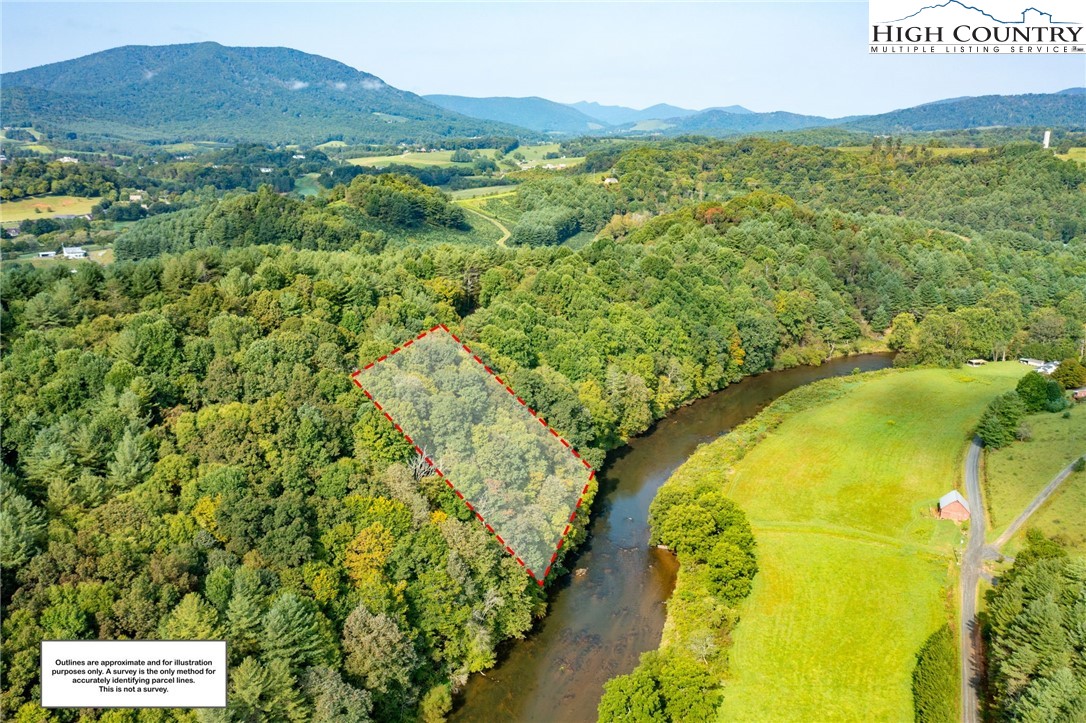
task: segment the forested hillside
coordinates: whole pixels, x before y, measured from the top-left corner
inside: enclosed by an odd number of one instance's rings
[[[28,125],[89,135],[135,140],[188,139],[318,144],[332,139],[376,143],[408,140],[424,142],[445,137],[493,134],[519,135],[524,130],[467,117],[439,107],[414,94],[391,87],[377,77],[323,57],[285,48],[241,48],[209,42],[183,45],[119,47],[73,60],[3,74],[2,110],[6,125]]]
[[[922,146],[906,147],[879,139],[867,155],[844,154],[830,149],[761,140],[709,143],[677,143],[672,146],[647,146],[623,154],[613,168],[618,190],[634,210],[661,211],[708,198],[724,198],[762,188],[774,189],[812,206],[862,213],[891,214],[938,223],[938,227],[968,235],[974,231],[1025,232],[1035,239],[1007,236],[1007,243],[1031,245],[1037,239],[1069,240],[1084,233],[1086,214],[1086,170],[1080,165],[1059,160],[1035,144],[1015,144],[962,156],[938,157]]]
[[[846,128],[883,133],[899,133],[903,131],[928,131],[999,126],[1042,126],[1068,128],[1081,130],[1086,129],[1086,96],[1081,88],[1072,88],[1059,93],[1012,95],[995,95],[950,99],[857,119],[845,124]]]
[[[137,223],[117,242],[117,264],[6,268],[2,277],[3,535],[3,718],[37,719],[38,641],[68,638],[227,638],[233,667],[229,715],[236,720],[436,720],[468,674],[494,665],[498,643],[524,634],[546,607],[546,595],[497,544],[351,384],[347,373],[437,323],[447,324],[598,468],[608,452],[679,406],[755,372],[825,359],[886,331],[915,360],[950,364],[965,356],[1055,350],[1075,355],[1086,328],[1086,246],[1081,229],[1083,168],[1027,149],[1009,149],[958,162],[875,154],[855,160],[833,152],[757,142],[629,150],[605,166],[620,180],[606,189],[592,177],[531,181],[520,188],[514,211],[544,226],[556,208],[574,211],[577,228],[600,234],[580,250],[527,240],[519,247],[381,242],[379,227],[456,230],[464,215],[443,194],[398,176],[362,176],[305,203],[264,190]],[[589,504],[585,504],[563,553],[583,541]],[[740,538],[745,523],[720,506]],[[751,562],[720,553],[720,566]],[[992,184],[985,197],[973,191],[977,182]],[[178,711],[182,720],[218,718]]]

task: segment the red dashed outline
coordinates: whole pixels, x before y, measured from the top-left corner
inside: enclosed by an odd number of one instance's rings
[[[542,587],[555,562],[575,519],[577,511],[581,506],[596,472],[574,447],[555,430],[533,409],[475,353],[443,324],[439,324],[411,339],[350,375],[353,382],[384,415],[414,448],[420,455],[424,455],[423,451],[361,383],[358,378],[364,372],[432,333],[443,331],[451,337],[467,355],[485,369],[488,374],[567,448],[570,452],[589,472],[588,480],[584,486],[566,525],[559,538],[549,563],[541,577],[537,576],[482,516],[429,457],[423,457],[447,485],[494,537],[499,544],[517,561],[538,584]]]

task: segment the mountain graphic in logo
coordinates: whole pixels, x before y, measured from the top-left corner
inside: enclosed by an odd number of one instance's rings
[[[1022,10],[1019,19],[1013,20],[1006,20],[996,17],[982,9],[962,2],[958,0],[948,0],[940,4],[925,6],[913,13],[900,19],[889,21],[885,24],[901,23],[923,14],[934,15],[932,11],[947,10],[962,10],[981,15],[991,21],[1005,25],[1069,25],[1077,23],[1064,22],[1055,20],[1052,14],[1031,6]]]

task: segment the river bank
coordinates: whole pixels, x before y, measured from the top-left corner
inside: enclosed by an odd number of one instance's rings
[[[611,457],[600,475],[600,488],[592,513],[589,536],[572,563],[576,571],[561,581],[551,600],[550,612],[527,638],[504,648],[498,667],[470,679],[451,718],[455,721],[572,721],[593,720],[605,681],[633,670],[643,652],[658,648],[666,614],[666,602],[674,588],[677,563],[672,554],[649,547],[648,508],[658,489],[699,446],[721,437],[789,391],[816,380],[888,367],[893,363],[890,355],[876,354],[833,359],[817,367],[798,367],[751,377],[674,412]]]

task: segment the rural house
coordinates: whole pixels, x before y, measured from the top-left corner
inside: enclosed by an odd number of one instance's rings
[[[951,519],[959,522],[968,520],[970,516],[968,504],[964,497],[957,490],[952,490],[940,498],[938,505],[938,517],[941,519]]]
[[[87,257],[86,251],[81,247],[68,247],[64,246],[62,249],[63,256],[67,259],[82,259]]]

